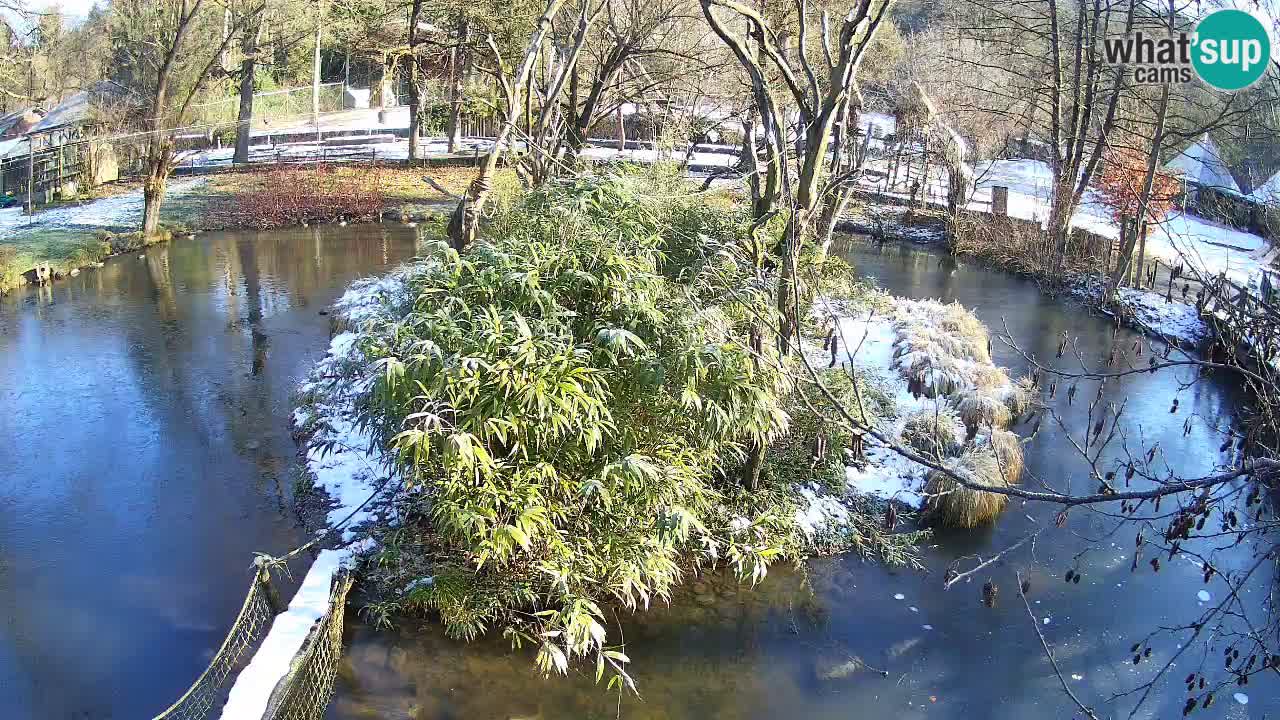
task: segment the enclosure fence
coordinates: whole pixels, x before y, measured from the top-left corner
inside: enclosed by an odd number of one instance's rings
[[[309,85],[297,87],[253,93],[253,128],[261,128],[283,119],[305,118],[313,109],[313,87]],[[238,120],[240,99],[235,97],[194,105],[194,117],[205,123],[213,125],[234,125]],[[323,114],[343,110],[344,85],[341,81],[319,84],[319,112]]]
[[[262,720],[322,720],[333,692],[338,663],[342,654],[342,637],[346,598],[354,581],[350,573],[344,569],[333,577],[327,612],[313,627],[302,647],[294,657],[286,674],[273,690]],[[222,698],[227,679],[265,636],[273,620],[285,607],[271,582],[268,558],[258,563],[243,605],[222,645],[206,669],[183,695],[153,720],[205,720],[213,716],[214,707]]]

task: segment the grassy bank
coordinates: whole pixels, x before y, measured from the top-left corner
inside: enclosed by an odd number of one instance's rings
[[[388,214],[402,220],[419,220],[438,212],[452,199],[421,180],[427,173],[449,193],[462,194],[475,173],[471,167],[412,168],[403,166],[353,165],[345,166],[298,166],[282,170],[265,168],[220,174],[197,180],[174,178],[171,187],[192,189],[167,196],[161,216],[167,231],[149,241],[141,237],[141,188],[135,183],[117,183],[97,189],[95,197],[43,207],[33,217],[16,217],[7,229],[0,229],[0,294],[28,282],[24,275],[42,267],[55,279],[98,263],[113,255],[133,251],[187,232],[205,230],[263,229],[319,222],[375,220]],[[515,183],[514,173],[499,173],[499,184]]]

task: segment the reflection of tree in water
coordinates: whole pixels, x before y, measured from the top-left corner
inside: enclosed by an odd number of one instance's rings
[[[249,327],[252,353],[252,375],[260,376],[265,368],[269,344],[269,338],[263,326],[264,315],[262,289],[256,254],[258,244],[255,238],[251,240],[241,240],[236,243],[238,256],[240,261],[240,269],[244,279],[247,314],[246,320]]]
[[[170,265],[170,246],[166,243],[151,247],[143,258],[150,283],[151,294],[160,317],[167,322],[171,322],[177,319],[179,314],[176,295],[174,290]]]

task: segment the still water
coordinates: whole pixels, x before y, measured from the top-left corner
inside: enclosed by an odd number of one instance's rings
[[[1195,593],[1205,587],[1219,600],[1223,585],[1202,585],[1199,569],[1179,558],[1156,573],[1144,561],[1131,573],[1134,532],[1087,508],[1073,511],[1065,528],[1053,529],[968,583],[942,590],[943,572],[960,557],[989,556],[1051,521],[1058,509],[1013,502],[994,528],[939,534],[923,553],[927,571],[894,571],[850,557],[819,559],[798,570],[778,566],[754,591],[718,577],[699,581],[669,607],[620,618],[640,697],[607,692],[586,673],[546,681],[533,670],[530,653],[514,653],[500,637],[462,645],[427,624],[378,633],[349,612],[349,647],[329,717],[333,720],[381,719],[608,718],[1004,718],[1077,717],[1045,655],[1032,623],[1041,628],[1074,692],[1104,715],[1126,715],[1135,697],[1109,704],[1109,699],[1143,684],[1176,650],[1181,636],[1156,640],[1152,659],[1135,667],[1129,647],[1158,626],[1188,623],[1205,610]],[[862,273],[897,295],[960,301],[997,332],[1004,327],[1026,351],[1051,362],[1062,332],[1077,338],[1088,359],[1101,363],[1116,341],[1128,348],[1137,337],[1080,308],[1048,299],[1031,282],[956,261],[927,249],[851,241],[843,251]],[[1220,437],[1209,427],[1229,424],[1238,393],[1227,380],[1214,377],[1178,392],[1189,373],[1138,374],[1108,386],[1103,401],[1127,402],[1125,424],[1135,453],[1157,441],[1171,470],[1207,475],[1220,460]],[[1046,424],[1026,450],[1029,486],[1039,477],[1061,489],[1088,490],[1086,467],[1064,433]],[[1279,682],[1258,677],[1245,688],[1250,704],[1240,706],[1225,689],[1206,715],[1235,718],[1275,716],[1280,710]],[[1141,717],[1178,717],[1184,700],[1181,680],[1202,664],[1200,649],[1180,660],[1163,692],[1144,705]],[[1059,392],[1054,405],[1077,434],[1098,384],[1084,381],[1073,405]],[[1027,364],[1013,351],[997,341],[994,361],[1022,375]],[[981,607],[979,588],[988,578],[1003,588],[996,608]],[[1031,616],[1016,595],[1016,570],[1031,580]],[[1274,578],[1267,572],[1245,592],[1261,616],[1262,591]],[[1065,584],[1061,577],[1072,567],[1084,575],[1080,584]],[[1222,668],[1218,649],[1203,666],[1206,671]],[[1225,567],[1242,566],[1249,557],[1242,553]],[[1184,437],[1183,422],[1192,414],[1192,432]],[[1177,415],[1169,412],[1175,393],[1181,402]]]
[[[124,256],[45,289],[30,288],[0,300],[0,681],[0,718],[7,720],[134,720],[150,718],[176,699],[206,666],[243,601],[254,551],[280,554],[305,540],[290,494],[298,466],[289,420],[294,386],[326,348],[330,321],[319,313],[353,280],[403,261],[414,252],[414,234],[406,228],[375,225],[265,233],[210,233]]]

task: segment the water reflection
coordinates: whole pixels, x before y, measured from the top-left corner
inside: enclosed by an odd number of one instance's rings
[[[498,637],[467,645],[448,640],[430,623],[382,634],[355,622],[330,719],[403,717],[436,720],[451,718],[772,718],[929,717],[1018,719],[1073,715],[1030,624],[1039,623],[1074,690],[1106,715],[1129,707],[1105,704],[1110,695],[1133,688],[1177,650],[1175,639],[1156,645],[1152,661],[1135,668],[1128,647],[1157,625],[1190,621],[1201,611],[1199,569],[1182,560],[1131,574],[1133,531],[1115,534],[1112,519],[1081,508],[1071,514],[1069,522],[968,583],[943,592],[941,575],[958,558],[992,554],[1050,521],[1058,509],[1014,502],[992,529],[940,533],[925,553],[926,573],[896,572],[849,557],[818,559],[798,573],[779,567],[754,592],[717,578],[693,588],[669,607],[621,621],[642,699],[607,693],[586,674],[545,681],[535,673],[528,653],[515,653]],[[1028,353],[1052,359],[1062,332],[1077,338],[1090,361],[1104,361],[1115,341],[1129,346],[1137,336],[1073,306],[1048,299],[1030,282],[917,248],[847,243],[843,251],[863,272],[897,295],[958,301],[970,307],[992,328],[1006,327]],[[1136,375],[1103,388],[1103,401],[1127,402],[1125,425],[1134,443],[1159,443],[1164,460],[1174,471],[1206,473],[1221,459],[1212,426],[1229,424],[1238,389],[1215,378],[1182,392],[1180,414],[1169,414],[1170,402],[1189,371]],[[1026,451],[1027,472],[1063,488],[1085,490],[1086,469],[1061,430],[1046,425]],[[1250,683],[1248,715],[1260,717],[1280,710],[1273,678]],[[1191,669],[1184,663],[1169,692],[1147,705],[1144,717],[1175,717],[1182,705],[1180,681]],[[1060,391],[1054,405],[1076,429],[1098,384],[1084,381],[1072,405]],[[1027,365],[1017,353],[997,341],[994,361],[1021,375]],[[995,609],[981,608],[978,588],[989,578],[1005,588]],[[1014,591],[1016,569],[1032,582],[1031,619]],[[1220,699],[1219,713],[1243,718],[1245,708]],[[1061,577],[1070,566],[1082,572],[1081,584],[1065,584]],[[1260,589],[1274,580],[1269,574],[1248,591],[1261,602]],[[1187,414],[1195,417],[1190,435],[1182,435]]]
[[[182,693],[217,648],[243,599],[254,551],[283,552],[304,539],[290,497],[296,454],[289,427],[292,389],[326,346],[330,321],[317,313],[356,277],[378,272],[414,253],[414,236],[409,229],[370,226],[263,233],[217,233],[149,248],[46,288],[31,288],[0,302],[0,525],[0,717],[15,718],[149,718]]]

